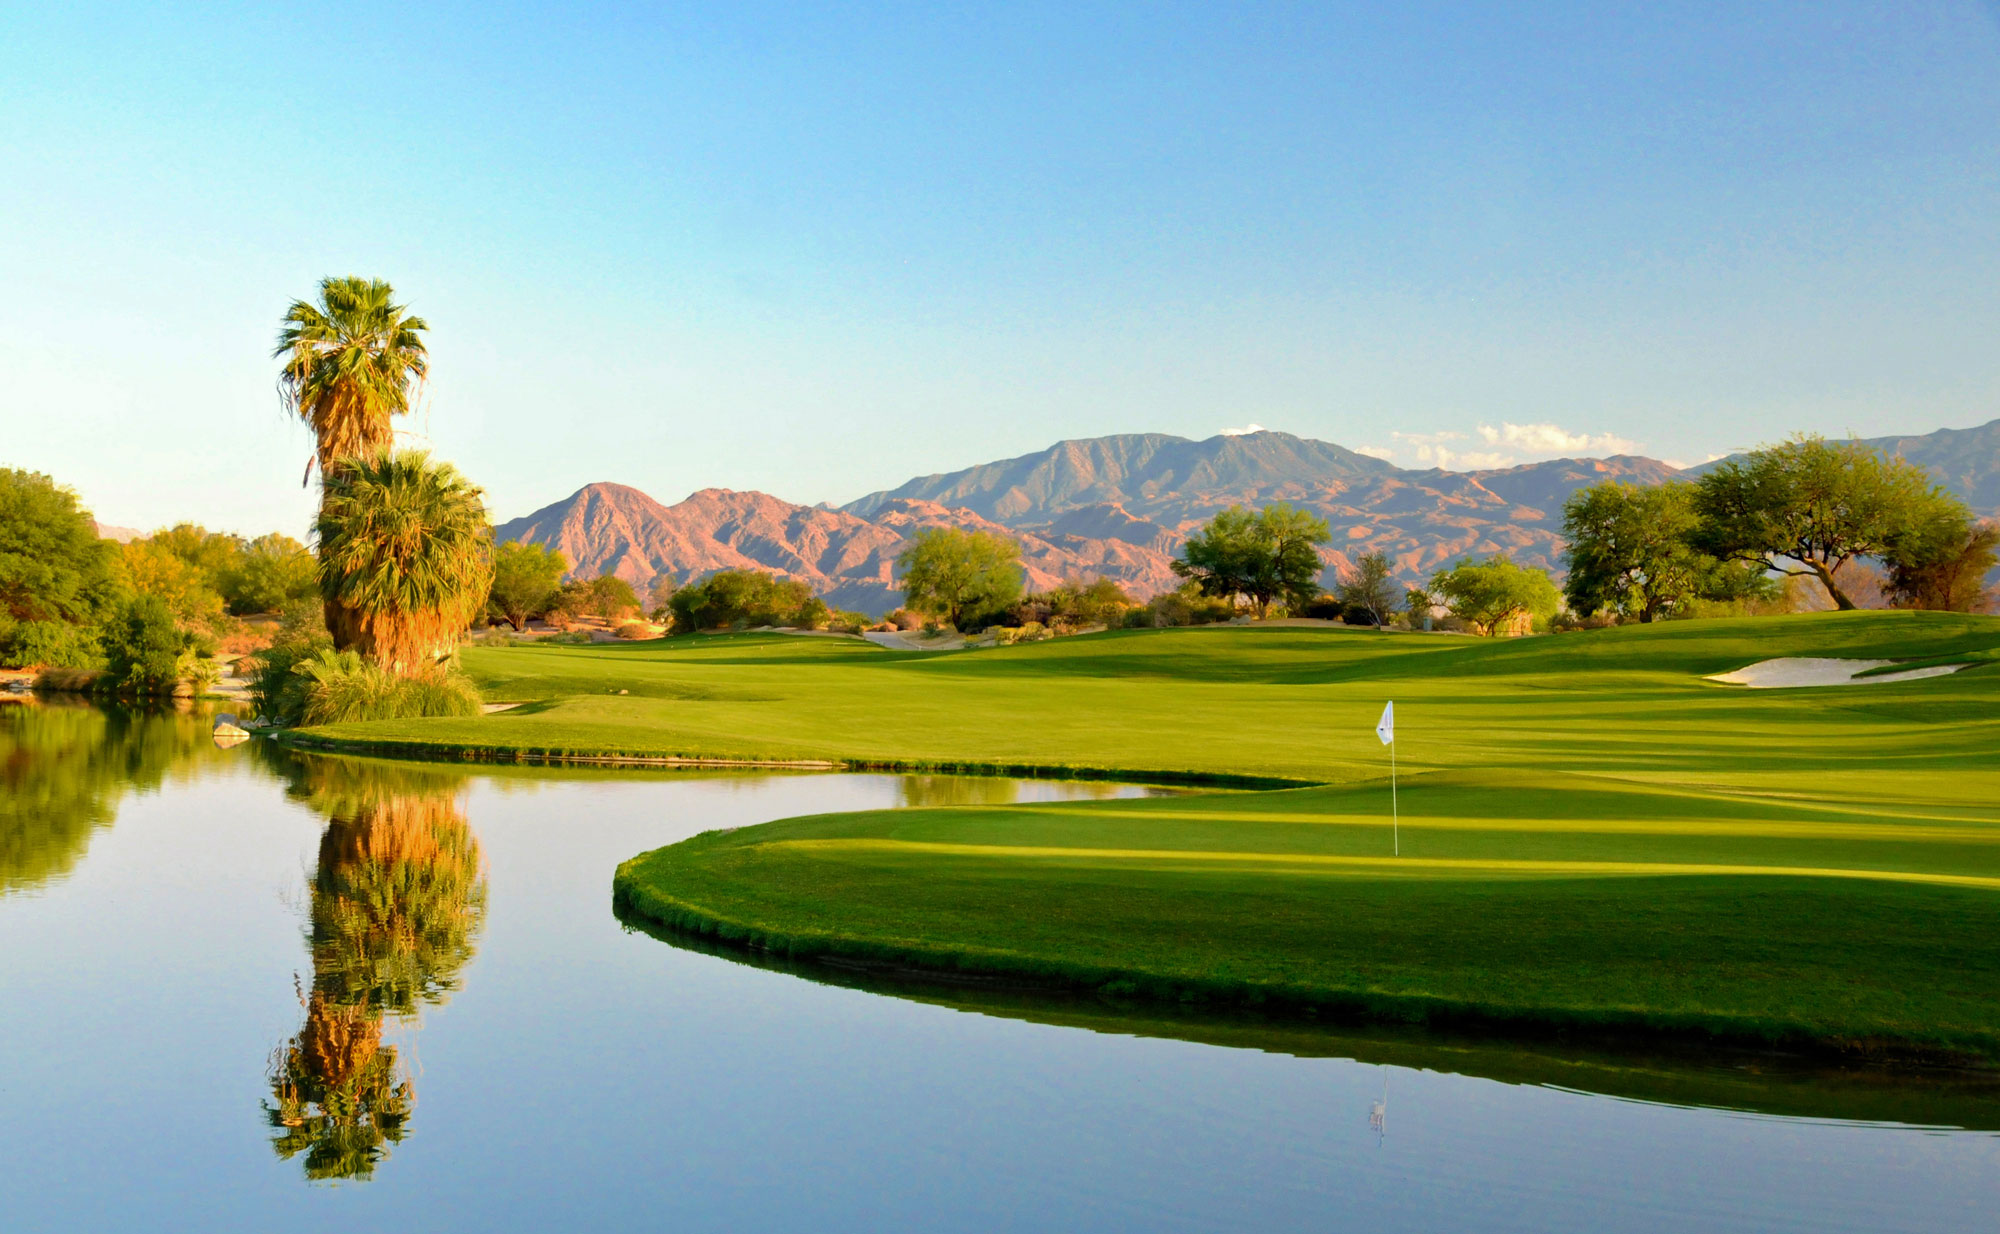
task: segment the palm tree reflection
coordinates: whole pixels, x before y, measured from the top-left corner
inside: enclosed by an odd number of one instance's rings
[[[273,1052],[269,1076],[273,1099],[264,1106],[276,1134],[272,1146],[286,1160],[302,1153],[309,1179],[368,1178],[391,1144],[406,1136],[416,1094],[397,1048],[382,1042],[385,1017],[414,1020],[422,1007],[440,1005],[457,989],[484,920],[486,888],[479,846],[459,803],[464,778],[449,772],[359,760],[312,758],[293,765],[294,793],[329,815],[311,884],[308,929],[313,978],[300,997],[306,1016],[301,1030]]]

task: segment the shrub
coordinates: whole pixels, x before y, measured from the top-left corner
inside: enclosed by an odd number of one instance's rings
[[[1327,620],[1344,620],[1348,606],[1335,596],[1323,593],[1304,605],[1298,615],[1303,617]]]
[[[824,601],[813,595],[809,585],[799,580],[781,580],[765,572],[725,570],[676,590],[668,601],[676,630],[689,631],[781,626],[812,629],[825,625],[830,615]]]
[[[646,623],[633,621],[620,625],[616,632],[618,638],[628,640],[638,640],[649,639],[655,637],[653,628]]]
[[[37,676],[34,687],[38,690],[61,692],[94,693],[100,688],[106,676],[102,669],[52,668],[44,671]]]
[[[826,627],[829,631],[846,634],[858,634],[873,627],[872,621],[866,614],[849,611],[834,611],[828,618]]]
[[[103,652],[94,630],[58,621],[33,621],[11,622],[0,614],[0,667],[17,668],[35,667],[73,669],[98,669],[104,666]]]
[[[440,668],[407,678],[388,672],[354,652],[325,649],[294,664],[290,672],[303,680],[299,722],[308,726],[364,720],[476,716],[482,713],[482,699],[470,680],[462,674]]]
[[[1353,626],[1375,626],[1379,624],[1375,610],[1368,605],[1354,603],[1343,606],[1340,613],[1340,620],[1345,624]]]
[[[198,688],[215,678],[214,660],[206,658],[207,646],[195,634],[181,628],[164,600],[157,596],[141,594],[130,599],[115,619],[107,623],[100,637],[104,647],[107,669],[107,684],[117,693],[135,695],[157,695],[178,693],[185,681]]]

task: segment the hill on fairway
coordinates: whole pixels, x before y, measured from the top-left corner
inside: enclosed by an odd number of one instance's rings
[[[616,753],[1258,778],[1299,787],[1133,801],[940,808],[815,817],[702,836],[627,862],[616,881],[625,910],[650,921],[800,955],[837,954],[1163,995],[1396,1017],[1672,1030],[1891,1053],[2000,1058],[2000,696],[2000,620],[1939,614],[1856,613],[1636,627],[1507,642],[1338,630],[1227,628],[1123,633],[929,657],[840,640],[755,635],[621,646],[476,649],[465,658],[490,695],[530,704],[495,717],[340,726],[302,736],[407,752]],[[1784,655],[1951,659],[1978,665],[1947,677],[1869,686],[1753,691],[1706,682],[1705,675]],[[1371,730],[1384,698],[1398,701],[1403,852],[1392,857],[1386,759]]]

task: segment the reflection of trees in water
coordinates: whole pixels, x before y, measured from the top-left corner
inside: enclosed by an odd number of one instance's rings
[[[67,876],[82,859],[96,830],[111,823],[126,792],[153,790],[171,776],[193,775],[225,756],[212,745],[204,718],[168,710],[100,709],[81,700],[56,699],[0,705],[0,895],[34,889]]]
[[[486,891],[479,846],[457,801],[463,777],[446,772],[346,759],[302,759],[278,754],[293,776],[293,792],[330,816],[311,883],[308,937],[313,970],[301,1031],[274,1051],[269,1077],[273,1098],[264,1108],[275,1129],[274,1148],[286,1160],[303,1153],[309,1179],[365,1178],[405,1132],[416,1095],[395,1047],[382,1044],[384,1016],[414,1017],[424,1005],[440,1005],[458,985],[483,923]]]
[[[1012,778],[956,775],[908,775],[903,777],[900,788],[901,804],[910,807],[973,805],[1006,805],[1015,803],[1019,796],[1019,783]]]

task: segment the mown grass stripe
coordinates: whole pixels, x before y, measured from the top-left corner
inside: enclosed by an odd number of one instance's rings
[[[1015,859],[1032,858],[1084,861],[1224,863],[1353,868],[1412,873],[1423,871],[1581,876],[1675,876],[1786,877],[1854,879],[2000,890],[2000,877],[1838,867],[1736,865],[1707,863],[1395,857],[1173,849],[1123,849],[1017,845],[989,845],[863,838],[773,840],[753,847],[825,853],[852,852]]]

